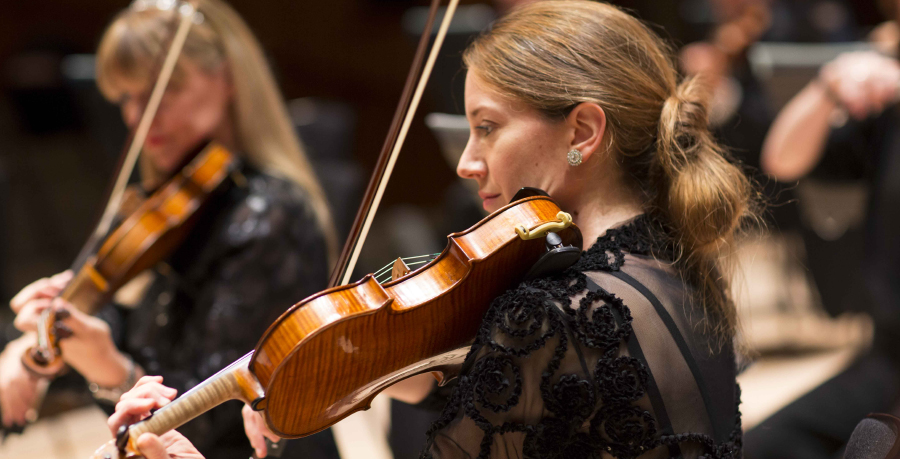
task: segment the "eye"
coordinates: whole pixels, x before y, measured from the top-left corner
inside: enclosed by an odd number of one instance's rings
[[[485,136],[490,134],[494,129],[494,127],[489,125],[484,124],[486,125],[482,125],[476,126],[476,129],[483,131],[483,132]]]

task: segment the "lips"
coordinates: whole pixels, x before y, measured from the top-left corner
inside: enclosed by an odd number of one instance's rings
[[[498,197],[500,196],[500,193],[492,193],[481,191],[479,191],[478,194],[481,199],[486,200]]]

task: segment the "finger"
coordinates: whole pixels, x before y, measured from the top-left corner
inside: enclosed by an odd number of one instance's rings
[[[145,384],[154,383],[163,383],[163,377],[156,375],[145,375],[140,378],[136,383],[134,387],[136,388]]]
[[[261,430],[264,436],[273,442],[277,442],[283,439],[282,438],[270,430],[265,422],[260,415],[260,420]]]
[[[11,309],[17,314],[23,305],[29,301],[35,298],[39,291],[49,284],[50,280],[47,278],[42,278],[33,282],[25,287],[14,296],[10,302]]]
[[[151,399],[155,401],[159,407],[166,406],[177,394],[177,390],[155,382],[153,383],[143,384],[142,386],[136,387],[122,395],[120,400],[135,399]]]
[[[170,459],[171,457],[167,452],[165,447],[159,437],[151,433],[144,433],[137,439],[137,445],[142,455],[147,459]]]
[[[138,394],[135,390],[142,386],[155,383],[160,384],[163,380],[162,376],[149,376],[145,375],[140,378],[131,389],[123,394],[119,399],[126,399],[134,397]]]
[[[19,311],[14,320],[14,326],[21,331],[26,332],[37,330],[37,323],[41,313],[52,305],[52,301],[49,299],[35,299],[26,303]]]
[[[261,458],[266,456],[266,451],[264,437],[260,432],[256,423],[257,416],[250,407],[251,406],[245,404],[241,412],[244,423],[244,427],[245,433],[250,443],[256,454],[256,456]]]
[[[66,270],[50,277],[49,282],[52,286],[60,290],[64,289],[72,279],[74,275],[72,270]]]
[[[51,278],[42,278],[33,282],[24,288],[17,294],[13,298],[10,302],[10,306],[13,311],[18,313],[22,306],[30,300],[40,298],[52,298],[58,296],[73,277],[71,270],[68,270],[50,277]]]
[[[171,430],[159,436],[160,440],[164,446],[168,454],[173,457],[183,458],[202,458],[194,445],[190,441],[177,431]]]
[[[268,454],[266,444],[264,438],[261,434],[257,434],[259,435],[255,435],[253,440],[251,440],[251,445],[255,452],[256,457],[261,458],[265,458]]]
[[[148,399],[134,399],[130,400],[121,400],[116,405],[116,410],[109,418],[107,422],[112,434],[116,435],[119,429],[123,425],[129,425],[140,420],[144,415],[149,415],[150,411],[155,405],[155,401]]]

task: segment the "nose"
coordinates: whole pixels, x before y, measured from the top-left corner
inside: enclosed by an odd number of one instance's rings
[[[487,173],[487,167],[485,162],[480,156],[476,154],[475,149],[472,144],[471,136],[459,161],[456,171],[459,177],[467,179],[475,179],[484,178]]]
[[[124,123],[130,128],[136,127],[144,110],[145,105],[140,102],[141,101],[129,100],[121,104],[121,112]]]

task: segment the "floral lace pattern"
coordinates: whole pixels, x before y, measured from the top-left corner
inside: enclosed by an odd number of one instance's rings
[[[659,447],[692,443],[702,446],[701,458],[736,458],[741,456],[740,414],[735,406],[735,424],[729,441],[718,445],[710,435],[699,433],[663,434],[654,415],[636,402],[646,397],[651,372],[642,360],[621,353],[625,342],[633,335],[631,311],[621,299],[603,288],[589,289],[585,271],[618,271],[625,262],[625,253],[647,255],[663,253],[665,248],[656,244],[651,224],[646,217],[640,217],[630,224],[610,230],[582,255],[578,263],[559,275],[525,282],[495,299],[485,316],[458,383],[440,417],[430,428],[423,458],[443,457],[441,443],[465,451],[464,455],[485,458],[505,449],[496,440],[509,433],[520,439],[514,448],[527,458],[598,458],[602,455],[633,459]],[[523,402],[528,369],[539,374],[534,377],[543,407],[539,414],[519,405]],[[477,449],[461,446],[467,440],[459,438],[458,426],[471,421],[480,429],[481,439]],[[563,361],[574,355],[582,359],[583,372],[563,371]],[[537,351],[548,347],[553,348],[538,355]],[[598,356],[587,362],[586,355]]]

